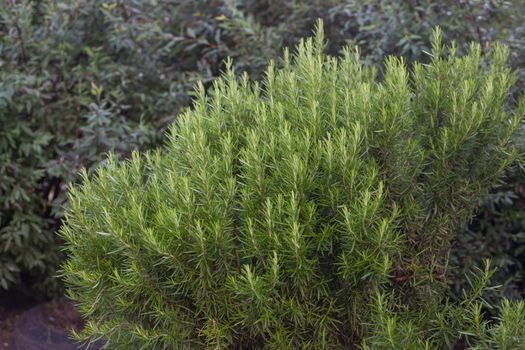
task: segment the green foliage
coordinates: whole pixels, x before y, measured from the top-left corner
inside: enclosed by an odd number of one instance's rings
[[[525,268],[525,177],[523,170],[523,157],[506,172],[503,182],[497,185],[487,197],[475,218],[468,227],[457,234],[457,241],[454,245],[452,253],[453,260],[451,265],[457,267],[453,272],[452,281],[452,291],[455,295],[465,286],[464,273],[474,266],[480,266],[482,259],[491,258],[498,269],[493,278],[493,283],[503,286],[485,297],[495,300],[503,296],[515,299],[520,298],[525,298],[525,286],[524,282]],[[522,39],[525,33],[525,15],[521,9],[525,4],[521,1],[509,3],[511,14],[509,21],[512,25],[508,27],[505,22],[498,25],[492,30],[494,35],[504,38],[504,42],[508,44],[511,53],[510,62],[513,67],[517,67],[518,80],[513,90],[517,96],[517,91],[522,91],[525,83],[525,43]],[[524,129],[521,129],[514,141],[521,154],[525,154]]]
[[[155,1],[130,1],[115,3],[98,1],[12,1],[3,3],[0,9],[0,164],[0,288],[24,287],[43,295],[55,293],[60,290],[55,271],[61,257],[55,232],[61,220],[67,182],[76,181],[80,168],[87,167],[91,173],[105,158],[106,152],[110,151],[120,157],[128,157],[132,151],[157,145],[169,122],[173,121],[180,108],[189,102],[189,92],[197,80],[208,81],[217,75],[227,55],[236,56],[246,69],[255,72],[262,70],[261,63],[281,47],[279,43],[264,44],[267,33],[225,2],[206,7],[207,1],[164,2],[161,6]],[[219,16],[229,10],[230,20]]]
[[[420,310],[397,313],[392,301],[379,294],[372,305],[375,314],[371,335],[363,341],[362,349],[411,349],[415,350],[426,349],[483,349],[487,350],[500,349],[522,349],[525,345],[525,305],[523,301],[514,302],[504,299],[496,309],[494,313],[500,316],[488,321],[485,313],[486,307],[493,307],[482,298],[482,294],[488,290],[484,288],[495,271],[490,269],[490,263],[485,261],[484,269],[475,274],[473,279],[468,278],[470,291],[463,294],[462,299],[456,303],[451,303],[445,299],[440,303],[423,305]]]
[[[208,96],[202,83],[197,86],[193,108],[184,112],[171,128],[165,149],[141,155],[135,153],[129,161],[118,162],[112,156],[91,181],[84,171],[84,183],[71,191],[71,206],[61,231],[70,257],[63,269],[71,297],[78,301],[88,323],[80,338],[103,337],[111,348],[340,349],[361,344],[363,348],[388,349],[451,348],[462,341],[483,348],[484,344],[500,344],[506,349],[522,343],[523,305],[504,302],[499,323],[489,326],[481,322],[481,293],[492,272],[488,266],[459,303],[449,303],[445,297],[449,244],[455,228],[469,218],[490,187],[517,155],[510,142],[525,112],[525,97],[515,111],[506,103],[514,78],[506,64],[508,53],[505,47],[495,46],[488,66],[482,65],[480,45],[473,44],[465,57],[458,56],[455,47],[442,47],[440,30],[435,31],[430,64],[415,63],[410,73],[403,59],[387,57],[383,77],[378,79],[375,68],[363,66],[358,52],[347,48],[340,59],[323,55],[323,34],[319,28],[316,38],[301,42],[293,56],[286,51],[281,69],[270,63],[262,83],[250,83],[247,73],[237,81],[230,62],[223,78],[215,81]]]
[[[484,51],[489,41],[506,38],[515,33],[513,26],[520,22],[514,20],[515,9],[510,7],[510,2],[500,1],[463,1],[447,0],[443,1],[427,0],[386,1],[382,0],[363,1],[354,0],[352,1],[334,1],[332,6],[328,11],[328,18],[335,23],[345,23],[345,26],[335,26],[336,29],[343,29],[336,33],[338,38],[351,41],[359,45],[365,54],[376,64],[381,64],[385,55],[393,54],[406,57],[408,61],[427,60],[425,53],[431,51],[430,43],[428,39],[434,27],[438,25],[443,28],[445,41],[457,41],[460,50],[466,51],[470,42],[474,41],[479,43]],[[517,8],[524,4],[522,0],[517,0],[515,6]]]
[[[122,155],[150,141],[152,125],[143,126],[138,114],[146,111],[142,107],[133,109],[139,102],[135,95],[123,90],[128,72],[115,62],[108,64],[108,55],[88,46],[90,34],[102,33],[104,28],[91,33],[97,19],[88,12],[69,12],[71,8],[52,3],[38,4],[12,2],[0,8],[0,142],[0,285],[3,289],[22,283],[42,293],[51,293],[60,287],[53,277],[60,258],[55,232],[58,227],[64,201],[65,182],[72,180],[82,166],[91,167],[104,159],[103,152],[110,150]]]
[[[484,259],[492,258],[494,265],[498,270],[494,275],[492,283],[502,286],[485,297],[494,301],[503,296],[515,299],[523,299],[525,295],[524,275],[525,271],[525,179],[522,169],[516,164],[507,171],[502,183],[495,187],[487,197],[479,212],[471,223],[457,234],[457,240],[453,245],[453,252],[451,266],[457,268],[452,271],[451,281],[452,293],[457,295],[465,285],[464,273],[476,266],[480,266]],[[523,147],[522,135],[517,140],[519,146]]]
[[[482,54],[489,51],[490,41],[503,40],[511,49],[510,63],[515,67],[523,66],[524,59],[522,1],[438,1],[282,0],[262,0],[104,1],[67,1],[17,0],[3,2],[0,10],[0,179],[0,288],[29,287],[39,292],[51,293],[60,288],[52,277],[60,257],[54,232],[60,226],[67,182],[78,180],[77,174],[82,167],[88,167],[90,175],[105,158],[106,152],[110,151],[120,158],[127,158],[133,150],[150,148],[159,144],[166,127],[189,102],[193,84],[202,80],[207,88],[224,67],[223,61],[229,56],[234,58],[236,73],[248,72],[253,79],[260,79],[269,58],[276,58],[284,45],[295,45],[299,38],[309,34],[317,18],[324,18],[328,39],[327,52],[340,56],[342,44],[350,42],[359,46],[368,65],[380,65],[387,54],[404,55],[409,63],[414,60],[428,61],[430,31],[438,24],[443,28],[445,40],[457,40],[459,52],[466,52],[470,40],[480,42]]]
[[[427,60],[425,53],[429,51],[428,35],[435,25],[443,27],[446,40],[456,40],[459,52],[464,52],[469,41],[480,42],[483,54],[489,51],[492,42],[499,41],[509,46],[509,64],[516,69],[518,80],[512,90],[515,99],[525,86],[525,15],[522,10],[525,6],[525,1],[443,1],[419,0],[415,1],[346,1],[331,8],[328,17],[331,41],[347,40],[358,45],[365,54],[369,63],[379,64],[385,54],[401,55],[410,60]],[[465,272],[481,265],[484,259],[491,258],[498,269],[494,277],[494,283],[501,284],[503,288],[491,292],[489,298],[494,301],[503,296],[514,298],[525,298],[525,287],[523,280],[525,273],[525,228],[524,193],[525,179],[521,165],[516,164],[506,172],[505,180],[490,192],[471,224],[459,232],[453,248],[451,265],[455,267],[452,271],[451,286],[454,297],[468,284],[464,277]],[[523,154],[524,138],[522,134],[513,141]]]

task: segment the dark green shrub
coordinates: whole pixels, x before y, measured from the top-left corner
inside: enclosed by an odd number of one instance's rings
[[[35,289],[44,295],[60,288],[53,275],[60,259],[55,232],[59,226],[66,182],[72,180],[81,167],[92,167],[104,159],[104,152],[111,150],[117,154],[124,155],[155,138],[152,134],[153,124],[143,125],[139,113],[147,113],[143,107],[132,109],[139,103],[137,97],[122,87],[128,75],[135,75],[117,62],[109,62],[109,53],[90,47],[98,45],[89,35],[102,37],[104,27],[97,29],[97,17],[87,12],[71,12],[72,5],[53,3],[9,2],[0,7],[0,136],[0,285],[3,289],[21,285]],[[133,92],[141,92],[133,87]]]
[[[480,45],[472,45],[468,55],[461,59],[453,48],[442,48],[439,30],[435,34],[431,63],[427,65],[415,63],[413,73],[408,72],[403,59],[387,58],[383,78],[377,79],[375,69],[362,66],[359,54],[346,48],[341,59],[322,55],[322,35],[319,30],[316,40],[302,41],[292,59],[286,51],[282,69],[270,65],[262,84],[250,83],[247,74],[237,81],[232,70],[215,82],[208,97],[202,84],[198,85],[194,107],[177,118],[164,151],[134,155],[130,161],[117,163],[113,157],[90,180],[84,172],[84,183],[72,191],[71,206],[62,232],[70,258],[64,267],[71,298],[77,300],[89,323],[80,337],[105,338],[110,348],[335,349],[353,347],[391,349],[451,348],[462,343],[483,348],[518,349],[525,342],[525,303],[503,302],[500,321],[489,327],[482,318],[481,293],[492,273],[487,265],[460,302],[453,304],[444,299],[449,246],[453,230],[466,220],[516,154],[510,142],[525,111],[525,98],[514,112],[506,103],[514,79],[506,65],[507,49],[496,46],[489,67],[482,68]]]
[[[453,244],[453,251],[451,266],[456,266],[451,277],[452,292],[457,295],[465,286],[467,282],[464,278],[465,272],[471,270],[475,266],[481,266],[483,259],[492,259],[494,267],[498,268],[492,279],[492,283],[501,287],[488,293],[485,297],[493,301],[503,296],[515,299],[525,299],[525,176],[519,162],[507,170],[503,179],[504,181],[496,186],[487,197],[475,218],[466,228],[457,234],[457,240]],[[523,155],[524,148],[522,128],[515,141]]]

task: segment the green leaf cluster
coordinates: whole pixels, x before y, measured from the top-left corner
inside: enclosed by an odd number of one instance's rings
[[[516,108],[509,107],[508,96],[515,79],[506,65],[508,49],[496,45],[488,66],[482,63],[480,45],[472,44],[466,57],[457,55],[455,46],[443,47],[439,28],[434,33],[430,64],[415,63],[411,72],[402,58],[388,57],[381,78],[374,69],[363,65],[358,51],[346,48],[340,58],[323,55],[324,39],[320,24],[315,38],[301,41],[292,55],[285,49],[282,68],[271,62],[261,83],[251,83],[246,73],[237,80],[230,61],[222,78],[215,81],[208,95],[202,83],[197,86],[193,108],[184,112],[170,129],[165,149],[142,154],[134,153],[129,161],[119,162],[113,157],[90,179],[85,171],[83,184],[72,190],[65,224],[61,230],[70,258],[63,267],[71,298],[77,300],[89,323],[79,338],[106,339],[109,348],[178,349],[340,349],[352,347],[387,349],[452,348],[462,342],[481,348],[496,345],[504,349],[516,349],[523,344],[523,303],[503,302],[500,322],[491,326],[481,319],[483,307],[482,291],[492,273],[488,265],[457,304],[445,299],[449,246],[455,228],[471,216],[472,212],[517,153],[510,142],[525,112],[525,97]]]

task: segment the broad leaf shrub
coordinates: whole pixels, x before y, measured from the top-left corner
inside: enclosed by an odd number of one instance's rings
[[[469,277],[470,287],[455,304],[445,298],[449,243],[454,229],[472,215],[473,210],[517,153],[510,142],[525,111],[525,98],[514,111],[505,103],[514,80],[506,64],[507,48],[496,46],[489,66],[482,65],[479,45],[472,44],[468,56],[458,56],[454,47],[442,47],[439,29],[435,31],[431,62],[427,65],[416,63],[410,74],[403,59],[387,57],[383,77],[378,79],[374,68],[363,66],[358,52],[346,48],[341,59],[323,55],[323,34],[319,28],[316,38],[301,42],[292,56],[286,50],[282,69],[270,64],[262,83],[251,83],[246,74],[237,81],[230,64],[223,78],[215,81],[208,96],[202,84],[197,86],[194,107],[181,115],[171,128],[165,149],[133,156],[129,161],[117,162],[112,156],[90,181],[85,171],[83,184],[71,190],[71,205],[61,232],[70,258],[63,267],[71,298],[77,301],[88,322],[79,339],[105,339],[108,348],[189,349],[339,349],[357,347],[365,349],[438,349],[471,346],[486,349],[519,349],[525,343],[525,303],[502,301],[499,318],[489,325],[484,318],[483,291],[493,273],[488,264],[476,275]]]

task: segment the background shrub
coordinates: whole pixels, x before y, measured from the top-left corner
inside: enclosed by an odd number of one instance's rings
[[[457,305],[445,299],[449,246],[455,228],[469,218],[492,184],[516,157],[511,141],[525,112],[525,97],[514,112],[506,102],[514,80],[506,64],[508,51],[499,45],[493,50],[489,66],[482,65],[480,45],[472,45],[468,55],[460,59],[455,48],[442,48],[439,30],[435,34],[430,64],[415,63],[410,74],[402,59],[387,57],[381,80],[376,77],[376,69],[363,67],[359,54],[346,49],[340,60],[322,54],[323,38],[320,30],[315,40],[302,41],[292,59],[286,50],[282,69],[270,64],[262,84],[250,83],[247,74],[237,81],[231,68],[214,84],[208,97],[202,84],[198,85],[194,106],[174,122],[166,148],[118,163],[114,159],[98,170],[92,182],[85,173],[83,185],[72,191],[71,208],[62,231],[70,257],[64,267],[71,297],[77,301],[89,322],[81,337],[105,338],[111,348],[197,348],[342,349],[361,344],[363,348],[444,349],[464,342],[474,347],[492,343],[495,348],[519,348],[525,343],[525,303],[502,302],[500,321],[489,328],[483,318],[481,292],[492,272],[488,266]]]
[[[233,56],[237,73],[247,71],[253,79],[261,76],[268,58],[280,56],[282,47],[297,44],[298,38],[309,35],[317,18],[324,18],[328,41],[327,52],[338,56],[343,43],[358,44],[363,54],[363,61],[370,65],[380,65],[385,54],[404,55],[408,60],[428,60],[430,30],[437,24],[444,29],[445,40],[457,39],[458,50],[464,52],[468,41],[478,41],[485,53],[493,40],[505,41],[511,48],[510,62],[516,67],[523,66],[524,57],[522,1],[411,1],[273,0],[217,1],[193,0],[172,2],[144,1],[66,1],[16,0],[4,2],[0,10],[0,121],[4,127],[0,129],[0,284],[3,289],[16,286],[50,295],[61,288],[53,277],[60,257],[55,231],[60,225],[66,183],[79,180],[76,175],[83,166],[91,173],[105,158],[106,152],[111,151],[118,157],[127,158],[132,150],[147,149],[160,143],[164,130],[191,98],[191,89],[196,81],[202,80],[206,86],[224,68],[223,60]],[[478,241],[482,235],[472,228],[465,242]]]
[[[525,273],[525,175],[520,163],[515,163],[507,172],[501,183],[493,188],[471,223],[457,234],[457,240],[453,245],[452,266],[457,267],[450,277],[451,289],[452,294],[457,296],[468,284],[464,277],[467,272],[476,266],[481,266],[484,259],[492,259],[493,265],[497,270],[492,279],[492,284],[502,286],[485,294],[485,297],[494,302],[502,296],[518,299],[523,299],[525,295]],[[523,155],[523,130],[521,130],[515,141]]]
[[[239,32],[238,21],[223,25],[224,20],[216,17],[228,10],[228,3],[201,1],[165,2],[160,6],[156,2],[132,1],[116,4],[103,1],[69,2],[9,1],[0,10],[0,121],[4,127],[0,131],[0,197],[2,205],[0,220],[0,287],[7,288],[18,285],[35,289],[39,293],[53,293],[60,289],[53,277],[60,258],[55,232],[59,225],[65,198],[65,184],[75,179],[82,166],[92,170],[105,159],[105,153],[111,151],[118,156],[127,157],[132,150],[150,147],[158,143],[165,127],[189,100],[188,92],[197,80],[207,81],[217,74],[226,56],[244,57],[245,66],[257,71],[259,60],[271,54],[259,52],[267,48],[248,31],[250,22],[244,23],[247,31]]]

